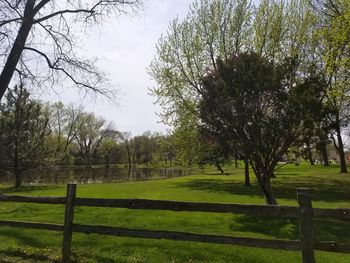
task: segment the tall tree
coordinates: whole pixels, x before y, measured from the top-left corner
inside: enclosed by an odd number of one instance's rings
[[[96,117],[93,113],[84,113],[78,121],[82,123],[78,125],[79,129],[76,134],[76,141],[78,145],[79,151],[79,156],[83,159],[85,164],[92,164],[93,158],[95,157],[98,150],[102,143],[105,139],[114,137],[115,135],[112,123],[106,124],[106,120],[100,117]]]
[[[0,128],[1,132],[0,143],[0,160],[1,166],[13,170],[15,177],[15,186],[17,187],[21,185],[22,180],[21,175],[23,170],[39,165],[42,162],[46,152],[44,140],[49,133],[48,124],[48,117],[42,109],[41,104],[34,100],[30,99],[28,91],[21,85],[18,85],[13,90],[9,90],[6,96],[6,102],[0,105]]]
[[[318,25],[317,35],[318,45],[318,49],[320,60],[320,67],[323,71],[327,79],[328,89],[326,103],[333,109],[333,113],[329,115],[329,121],[332,125],[332,137],[335,147],[339,154],[341,167],[340,172],[345,173],[347,172],[344,150],[344,145],[342,135],[343,128],[347,126],[350,120],[350,102],[349,97],[350,85],[350,5],[349,1],[343,0],[312,0],[315,9],[318,13],[317,19]]]
[[[160,38],[156,47],[157,53],[149,68],[149,74],[158,84],[151,90],[151,94],[156,97],[158,103],[162,108],[161,116],[162,121],[174,127],[175,132],[184,126],[182,120],[191,115],[192,122],[199,124],[199,102],[203,95],[202,84],[200,80],[204,77],[208,69],[217,69],[216,57],[225,59],[238,52],[254,51],[277,63],[283,62],[287,58],[291,57],[296,61],[295,74],[303,67],[313,60],[310,51],[314,48],[312,42],[314,17],[307,0],[284,1],[264,0],[256,7],[248,0],[220,0],[216,1],[198,0],[190,8],[188,15],[181,21],[175,18],[169,26],[167,33]],[[192,124],[193,128],[201,126]],[[181,142],[187,138],[183,137]],[[200,134],[197,129],[196,134]]]
[[[103,85],[106,83],[105,75],[97,69],[95,61],[85,59],[77,55],[75,48],[78,44],[74,33],[79,29],[79,24],[85,26],[101,23],[107,16],[120,14],[140,5],[140,0],[108,0],[78,1],[30,0],[14,1],[6,0],[0,2],[0,38],[1,42],[0,51],[0,63],[4,65],[1,69],[0,78],[0,101],[14,76],[22,80],[27,79],[37,84],[50,80],[52,85],[60,77],[68,79],[75,85],[86,90],[91,90],[108,96],[110,90]],[[43,70],[43,65],[47,65],[47,70]],[[72,26],[73,22],[77,26]]]

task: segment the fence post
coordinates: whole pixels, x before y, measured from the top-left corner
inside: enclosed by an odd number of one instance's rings
[[[65,263],[70,263],[71,246],[72,238],[72,228],[74,217],[74,202],[76,195],[76,184],[68,184],[67,187],[66,202],[65,207],[64,228],[63,238],[62,249],[62,262]]]
[[[297,198],[299,205],[299,212],[300,210],[299,219],[299,223],[300,235],[302,254],[302,263],[315,263],[313,244],[314,245],[313,216],[313,214],[311,197],[309,193],[309,188],[297,188]]]

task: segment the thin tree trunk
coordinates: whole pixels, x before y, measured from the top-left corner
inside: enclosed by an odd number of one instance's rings
[[[328,154],[327,150],[326,145],[322,145],[321,151],[322,153],[323,166],[329,166]]]
[[[255,171],[256,177],[261,188],[264,194],[265,200],[266,200],[266,204],[271,205],[277,205],[277,201],[272,191],[271,180],[270,176],[268,176],[272,174],[272,172],[265,171],[265,173],[263,173],[256,171],[256,168]]]
[[[16,188],[21,186],[22,184],[22,178],[21,171],[20,169],[16,169],[14,170],[15,178],[15,186]]]
[[[252,167],[254,171],[257,180],[264,194],[265,199],[267,204],[270,205],[277,205],[277,201],[272,191],[271,180],[271,176],[276,165],[272,165],[268,168],[263,167],[262,162],[258,160],[255,160],[255,162],[251,160]]]
[[[277,201],[272,191],[271,181],[269,176],[266,177],[263,184],[263,189],[265,197],[266,203],[270,205],[277,205]]]
[[[15,183],[15,187],[20,187],[22,183],[21,172],[19,165],[18,154],[17,150],[16,150],[14,158],[14,169]]]
[[[221,166],[218,160],[216,158],[215,160],[215,165],[217,169],[222,173],[220,174],[224,174],[224,171]]]
[[[127,150],[128,160],[128,166],[130,172],[132,166],[131,157],[130,149],[128,143],[129,142],[125,142],[126,150]]]
[[[251,186],[249,174],[249,161],[248,159],[244,159],[245,169],[245,186]]]
[[[345,157],[344,150],[344,148],[341,135],[340,132],[337,131],[337,136],[339,152],[340,163],[341,167],[340,172],[343,173],[347,173],[347,169]]]
[[[235,159],[235,168],[238,168],[238,162],[236,156]]]
[[[10,83],[19,60],[21,56],[25,46],[26,41],[32,27],[33,23],[33,11],[35,3],[35,0],[28,0],[24,12],[24,16],[16,38],[14,42],[11,50],[1,73],[0,78],[0,101],[7,89]]]
[[[344,147],[341,135],[340,123],[339,118],[337,115],[336,122],[337,120],[336,127],[337,138],[338,144],[338,152],[340,160],[340,172],[343,173],[347,173],[347,169],[345,157],[344,151]]]
[[[308,143],[307,141],[306,146],[307,155],[311,165],[314,165],[314,162],[311,149],[309,142]]]
[[[105,164],[106,168],[109,168],[110,166],[110,158],[109,154],[106,154],[105,159]]]

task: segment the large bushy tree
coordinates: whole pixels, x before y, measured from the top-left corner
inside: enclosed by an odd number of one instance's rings
[[[297,138],[299,134],[304,112],[308,110],[300,101],[309,86],[300,88],[298,79],[293,74],[295,65],[293,59],[282,63],[273,63],[257,54],[252,52],[250,53],[236,53],[226,60],[217,59],[217,68],[209,71],[203,79],[203,92],[200,104],[200,117],[202,122],[213,134],[224,135],[228,141],[239,141],[235,144],[251,162],[257,180],[268,204],[278,204],[272,191],[271,180],[275,168],[278,162]]]

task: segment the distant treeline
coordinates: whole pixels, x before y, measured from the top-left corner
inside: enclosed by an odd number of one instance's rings
[[[220,171],[222,164],[235,160],[244,158],[238,153],[225,152],[225,148],[219,148],[206,134],[196,134],[192,136],[193,132],[177,129],[166,134],[148,131],[139,136],[132,136],[130,132],[123,132],[116,129],[115,124],[104,119],[92,113],[86,112],[82,106],[71,105],[65,105],[61,102],[52,103],[39,101],[31,98],[30,94],[21,84],[8,91],[5,101],[0,104],[0,127],[1,131],[0,144],[0,161],[1,169],[13,171],[16,176],[17,185],[21,185],[21,172],[26,169],[41,167],[84,165],[103,165],[107,167],[118,164],[128,167],[132,167],[140,165],[155,166],[190,166],[196,164],[214,164]],[[285,159],[294,160],[302,157],[306,159],[314,154],[318,154],[317,149],[308,144],[308,147],[292,147]]]

